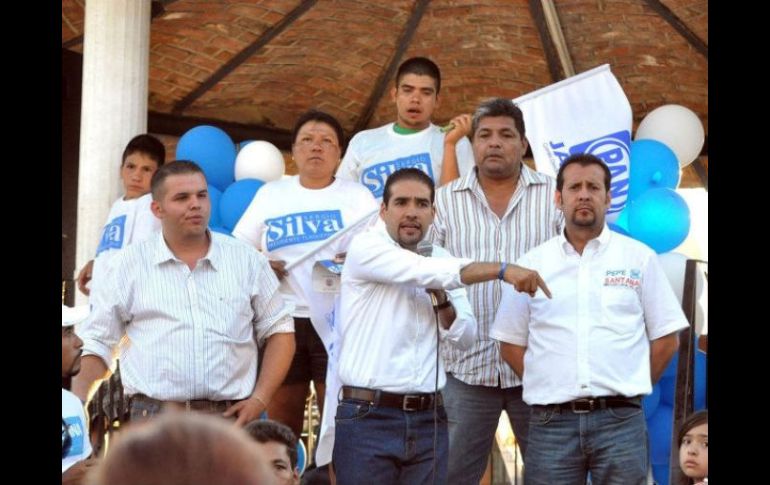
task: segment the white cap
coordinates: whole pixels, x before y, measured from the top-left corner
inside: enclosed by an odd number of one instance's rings
[[[70,307],[62,304],[62,327],[74,326],[75,325],[82,322],[87,319],[90,313],[90,305],[83,305],[74,307]]]

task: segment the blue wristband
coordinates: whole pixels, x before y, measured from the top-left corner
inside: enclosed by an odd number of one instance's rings
[[[506,268],[507,268],[508,264],[507,262],[502,262],[501,265],[501,267],[497,277],[500,280],[504,280],[504,276]]]

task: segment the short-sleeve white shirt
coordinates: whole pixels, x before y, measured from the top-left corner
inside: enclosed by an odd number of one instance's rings
[[[583,397],[614,395],[635,396],[651,393],[650,360],[650,341],[678,331],[689,325],[654,252],[642,243],[611,231],[605,226],[599,237],[588,242],[582,254],[578,253],[562,234],[526,253],[516,264],[537,270],[551,291],[553,298],[549,300],[540,290],[533,298],[506,285],[503,289],[502,300],[490,333],[494,339],[526,347],[524,358],[523,400],[530,405],[562,403]]]

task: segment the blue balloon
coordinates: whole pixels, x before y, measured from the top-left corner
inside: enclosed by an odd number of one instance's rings
[[[700,352],[696,352],[693,372],[694,396],[694,411],[706,408],[706,361],[706,354]],[[678,351],[674,356],[657,384],[653,386],[653,390],[657,387],[660,391],[660,404],[673,405],[675,396],[676,377],[678,356]]]
[[[661,393],[659,385],[656,384],[652,386],[652,393],[644,397],[642,401],[643,408],[645,416],[645,419],[649,419],[651,415],[655,412],[660,402]]]
[[[697,411],[706,408],[707,367],[707,355],[698,351],[695,356],[694,379],[694,411]]]
[[[209,186],[208,189],[211,206],[211,212],[209,224],[210,228],[218,227],[222,226],[222,224],[219,210],[222,193],[220,190],[213,186]]]
[[[658,188],[676,188],[680,178],[680,166],[676,155],[670,148],[660,141],[647,139],[633,141],[630,146],[630,157],[628,201],[633,200],[649,189]]]
[[[612,223],[608,223],[608,226],[611,231],[630,237],[632,237],[628,231],[621,226]]]
[[[188,130],[180,139],[176,151],[176,159],[193,161],[200,166],[204,173],[209,185],[223,191],[234,181],[234,166],[236,154],[235,145],[229,136],[222,130],[213,126],[201,125]]]
[[[613,224],[624,230],[627,236],[628,230],[628,211],[627,207],[622,210]]]
[[[659,188],[646,191],[627,206],[629,225],[629,231],[634,238],[646,244],[659,254],[671,251],[682,243],[689,233],[690,225],[690,213],[687,204],[682,197],[673,190],[668,188]]]
[[[660,405],[664,405],[663,404],[671,406],[674,404],[674,400],[676,384],[676,376],[671,376],[661,377],[657,384],[660,390]]]
[[[209,228],[211,231],[226,235],[232,237],[231,231],[226,228],[219,226],[210,226]]]
[[[657,485],[669,485],[669,468],[668,464],[663,465],[659,465],[653,464],[651,467],[654,480]]]
[[[241,217],[259,189],[265,182],[254,179],[242,179],[231,184],[223,193],[220,203],[220,214],[222,222],[225,228],[231,230],[233,229]]]
[[[650,456],[652,464],[668,465],[670,456],[671,448],[673,410],[672,406],[661,403],[647,422],[650,448]]]
[[[669,377],[676,376],[678,363],[678,351],[674,353],[674,354],[671,360],[661,376],[661,378],[665,377]]]

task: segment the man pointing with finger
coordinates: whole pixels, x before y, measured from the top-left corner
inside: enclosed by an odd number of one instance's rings
[[[477,341],[477,325],[463,286],[498,278],[531,295],[543,293],[550,298],[550,292],[536,272],[512,264],[474,262],[469,259],[452,257],[439,246],[432,247],[434,258],[417,249],[434,217],[434,188],[431,178],[419,169],[410,168],[397,171],[386,180],[380,214],[384,223],[356,236],[349,247],[341,281],[340,314],[339,378],[343,385],[336,415],[333,461],[338,485],[359,484],[364,476],[374,477],[378,484],[447,484],[448,443],[446,414],[441,391],[447,379],[438,352],[438,338],[458,349],[467,349]],[[432,302],[426,288],[436,297]]]
[[[523,380],[523,400],[532,407],[528,447],[525,457],[525,484],[584,483],[589,472],[593,484],[645,484],[648,468],[647,429],[640,398],[649,394],[677,348],[677,333],[688,324],[654,252],[644,244],[609,230],[605,223],[605,213],[610,203],[610,173],[606,165],[594,155],[578,154],[565,159],[558,173],[555,201],[565,214],[565,231],[525,254],[517,263],[537,269],[554,291],[554,299],[517,294],[505,288],[490,335],[500,341],[502,357]]]

